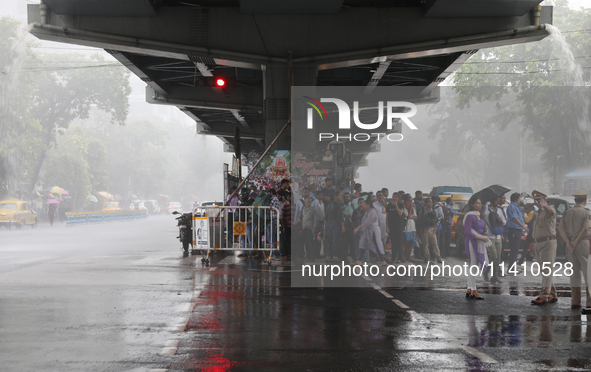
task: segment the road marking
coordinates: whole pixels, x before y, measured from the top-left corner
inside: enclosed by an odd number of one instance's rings
[[[384,296],[387,298],[392,299],[393,299],[393,296],[388,293],[382,289],[377,290]]]
[[[498,363],[496,360],[470,346],[462,345],[460,341],[456,338],[450,334],[445,331],[438,329],[434,329],[441,333],[449,340],[458,344],[458,347],[462,349],[466,352],[476,357],[485,363]]]
[[[209,271],[212,272],[216,270],[218,268],[216,267],[210,267]]]
[[[416,312],[412,310],[407,310],[408,313],[414,318],[423,323],[431,323],[430,321],[422,316]]]
[[[172,332],[176,332],[175,333],[179,332],[183,332],[186,327],[187,324],[189,320],[188,318],[186,319],[184,319],[178,322],[172,330]]]
[[[446,339],[456,344],[458,348],[459,348],[479,359],[485,363],[492,363],[490,364],[498,363],[496,360],[472,347],[464,345],[456,338],[447,332],[442,330],[438,328],[432,328],[432,330],[440,333],[444,335]],[[429,320],[412,310],[407,310],[408,313],[421,322],[427,324],[432,324]]]
[[[166,372],[169,370],[167,369],[150,369],[149,372]]]
[[[158,355],[165,356],[170,356],[175,355],[178,349],[179,341],[180,340],[168,340],[165,344],[165,346]]]
[[[191,312],[194,306],[194,304],[190,302],[190,303],[185,304],[183,307],[181,311],[184,312]]]
[[[392,299],[392,300],[395,304],[401,308],[406,309],[410,308],[409,307],[400,301],[396,299]]]

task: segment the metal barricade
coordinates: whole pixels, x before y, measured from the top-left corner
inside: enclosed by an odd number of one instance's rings
[[[276,208],[268,206],[204,206],[194,208],[192,213],[193,223],[193,249],[202,251],[202,263],[209,264],[209,257],[212,250],[239,251],[262,251],[264,258],[264,263],[270,264],[269,258],[273,251],[278,252],[280,244],[280,226],[281,212]]]

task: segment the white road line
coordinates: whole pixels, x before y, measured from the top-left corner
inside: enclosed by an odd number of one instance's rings
[[[396,299],[392,299],[392,300],[395,304],[401,308],[406,309],[410,308],[409,307],[400,301]]]
[[[165,346],[158,355],[165,356],[170,356],[175,355],[178,349],[179,341],[180,340],[168,340],[165,344]]]
[[[193,309],[194,305],[194,304],[190,302],[186,304],[182,307],[181,311],[184,312],[189,312]]]
[[[406,311],[414,317],[412,318],[414,318],[423,323],[430,323],[430,321],[422,316],[416,312],[412,310],[410,310]]]
[[[377,290],[384,296],[387,298],[392,299],[393,299],[393,296],[388,293],[382,289]]]
[[[445,331],[438,329],[433,329],[441,333],[449,340],[458,344],[458,347],[462,349],[468,353],[476,357],[485,363],[498,363],[496,360],[470,346],[462,345],[460,341],[456,338],[450,334]]]
[[[169,370],[167,369],[150,369],[149,372],[166,372]]]
[[[476,357],[485,363],[497,363],[497,361],[489,356],[481,352],[470,346],[462,345],[460,341],[449,333],[438,328],[432,328],[432,330],[440,333],[444,335],[446,339],[458,345],[457,347],[472,355]],[[430,321],[419,314],[412,310],[408,310],[406,311],[419,321],[426,324],[430,324]],[[396,299],[392,301],[397,301]]]
[[[216,270],[218,268],[216,267],[210,267],[209,271],[212,272]]]
[[[379,292],[384,296],[387,298],[391,299],[394,297],[382,289],[379,285],[373,282],[370,282],[370,284],[373,288]],[[368,278],[364,276],[363,279]],[[369,281],[372,279],[365,279]],[[406,308],[408,308],[407,306]]]
[[[367,281],[372,281],[370,280],[372,279],[367,276],[362,276],[363,279]]]
[[[189,320],[187,317],[186,319],[185,319],[178,321],[174,328],[173,327],[172,332],[178,333],[179,332],[183,332],[183,331],[186,327],[187,324]]]

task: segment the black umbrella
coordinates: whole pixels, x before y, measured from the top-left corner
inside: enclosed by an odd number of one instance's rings
[[[512,189],[502,186],[498,185],[492,185],[488,187],[481,190],[474,194],[472,198],[477,198],[481,200],[482,204],[484,204],[489,201],[495,198],[505,194]]]

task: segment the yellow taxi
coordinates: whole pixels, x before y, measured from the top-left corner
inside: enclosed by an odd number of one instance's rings
[[[101,211],[106,212],[121,211],[122,209],[120,207],[118,202],[105,202]]]
[[[34,228],[37,226],[37,216],[35,212],[31,210],[30,206],[27,202],[20,200],[4,200],[0,202],[0,226],[4,225],[8,228],[14,226],[19,229],[26,225],[29,225]]]

